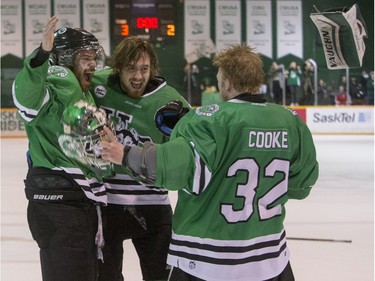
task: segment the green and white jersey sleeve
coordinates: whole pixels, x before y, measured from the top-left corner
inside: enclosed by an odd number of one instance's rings
[[[293,110],[275,104],[257,103],[236,99],[227,102],[198,108],[181,119],[173,131],[170,142],[157,146],[157,165],[156,186],[179,191],[177,204],[173,220],[173,235],[167,263],[181,268],[185,271],[204,280],[266,280],[279,274],[286,266],[289,256],[283,224],[285,213],[284,205],[289,198],[301,199],[307,197],[318,176],[318,166],[315,149],[310,131]]]
[[[79,83],[74,74],[70,69],[60,66],[49,66],[48,61],[37,67],[33,68],[30,65],[30,60],[35,57],[37,50],[25,59],[24,66],[17,76],[13,84],[13,99],[18,111],[19,115],[25,123],[25,128],[29,142],[29,152],[34,166],[63,170],[72,175],[80,185],[90,199],[100,202],[106,202],[105,189],[99,182],[100,178],[95,172],[83,164],[68,157],[64,154],[59,145],[58,138],[63,132],[63,126],[61,122],[62,113],[67,106],[80,100],[84,100],[93,105],[94,101],[90,93],[83,93]]]

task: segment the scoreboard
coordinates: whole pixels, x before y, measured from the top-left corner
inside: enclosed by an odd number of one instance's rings
[[[114,46],[118,44],[124,37],[131,36],[138,36],[150,41],[153,43],[175,43],[177,40],[177,32],[176,28],[177,20],[177,13],[176,0],[111,0],[111,35]]]

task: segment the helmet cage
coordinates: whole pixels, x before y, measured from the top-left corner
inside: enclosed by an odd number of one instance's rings
[[[96,62],[96,70],[99,70],[104,68],[105,64],[105,52],[102,46],[86,46],[78,48],[72,49],[74,48],[67,49],[63,51],[58,52],[57,57],[57,59],[58,65],[65,66],[69,68],[71,68],[74,66],[74,62],[75,56],[78,51],[87,50],[95,50],[96,56],[95,60]]]
[[[110,162],[101,158],[101,153],[100,142],[107,139],[103,131],[104,126],[108,127],[115,134],[114,124],[106,118],[105,110],[96,108],[95,106],[89,105],[85,102],[80,101],[74,105],[69,107],[64,111],[63,118],[64,134],[59,136],[59,142],[60,146],[67,157],[75,159],[84,164],[100,170],[106,175],[110,175],[113,170],[113,163]]]

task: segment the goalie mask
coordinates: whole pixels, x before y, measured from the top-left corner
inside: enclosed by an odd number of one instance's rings
[[[114,125],[106,117],[105,111],[83,101],[79,101],[73,105],[68,106],[63,112],[62,121],[64,130],[64,134],[60,135],[58,139],[61,148],[66,156],[77,160],[86,165],[100,170],[104,176],[113,176],[113,164],[109,161],[103,160],[100,155],[100,141],[104,140],[106,136],[102,128],[106,126],[114,132]]]
[[[74,59],[77,51],[86,50],[94,50],[96,53],[96,63],[97,65],[96,70],[104,68],[105,60],[105,53],[97,38],[92,34],[83,29],[77,28],[65,28],[65,27],[57,30],[54,34],[54,47],[52,52],[51,61],[51,65],[56,65],[65,66],[69,68],[72,68],[74,64]]]

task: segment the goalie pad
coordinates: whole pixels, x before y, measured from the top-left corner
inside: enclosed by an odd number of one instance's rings
[[[362,62],[365,51],[365,47],[364,38],[367,38],[367,31],[365,23],[360,13],[359,6],[355,4],[348,10],[345,8],[338,10],[332,10],[324,12],[312,13],[311,12],[310,17],[318,29],[322,43],[328,69],[332,69],[357,68],[362,66]]]
[[[155,115],[155,123],[157,127],[164,135],[169,136],[171,135],[173,129],[177,123],[189,110],[189,108],[183,107],[183,106],[182,102],[178,100],[175,100],[170,102],[158,109]]]

